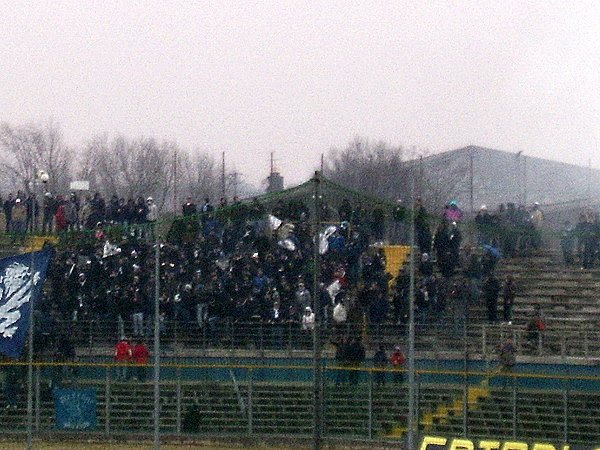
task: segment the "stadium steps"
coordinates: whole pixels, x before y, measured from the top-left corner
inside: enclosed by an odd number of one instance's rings
[[[312,429],[312,385],[307,383],[292,386],[288,383],[257,383],[252,390],[253,433],[308,435]],[[248,417],[240,411],[238,400],[231,383],[187,382],[181,384],[182,400],[182,426],[188,414],[195,411],[199,418],[195,431],[215,433],[238,433],[247,431]],[[562,440],[564,432],[564,399],[561,391],[519,390],[517,394],[517,434],[520,439],[543,440]],[[368,389],[364,382],[356,386],[328,386],[325,392],[325,434],[330,435],[367,437],[369,424]],[[151,432],[153,423],[153,384],[132,382],[114,385],[111,390],[110,427],[113,432]],[[468,414],[468,436],[473,437],[512,438],[513,411],[512,390],[490,389],[488,396],[469,395]],[[447,386],[421,385],[418,409],[421,419],[419,425],[420,430],[443,435],[461,434],[463,425],[462,410],[458,411],[453,402],[463,394],[461,386]],[[600,442],[600,393],[570,391],[568,401],[569,443],[581,443]],[[407,386],[391,384],[373,389],[372,430],[374,436],[388,436],[393,426],[406,425],[407,409]],[[174,382],[161,385],[161,432],[175,432],[177,425]],[[26,396],[22,391],[18,398],[19,409],[13,410],[0,409],[0,430],[26,430]],[[39,425],[42,430],[54,428],[54,405],[52,399],[43,398],[40,404]],[[106,422],[105,398],[102,382],[82,382],[82,387],[98,387],[98,430],[103,430]],[[441,404],[456,413],[435,417]],[[273,393],[280,390],[279,407],[273,401]],[[247,390],[241,389],[242,394],[247,397]],[[0,394],[0,402],[4,403],[4,396]]]
[[[532,390],[517,392],[516,422],[517,426],[516,434],[520,439],[541,440],[560,442],[564,439],[564,417],[565,405],[562,391],[538,391]],[[513,416],[512,389],[503,390],[495,389],[490,391],[490,396],[482,400],[478,408],[469,408],[468,417],[469,437],[485,437],[510,438],[513,434],[512,426]],[[567,405],[568,431],[567,442],[574,444],[600,443],[600,392],[570,392]],[[462,418],[454,418],[448,423],[434,423],[432,431],[443,435],[458,430],[462,431]]]

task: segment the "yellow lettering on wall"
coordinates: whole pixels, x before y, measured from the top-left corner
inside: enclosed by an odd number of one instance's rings
[[[555,446],[548,444],[541,444],[536,443],[534,444],[533,445],[533,449],[531,450],[556,450]]]
[[[474,445],[472,441],[464,439],[453,439],[450,446],[449,450],[474,450]]]
[[[528,450],[528,445],[527,443],[517,442],[505,442],[502,447],[502,450]]]
[[[479,449],[482,450],[499,450],[501,445],[499,441],[480,441],[479,444]]]
[[[428,445],[446,445],[447,441],[447,439],[446,438],[434,437],[424,437],[421,445],[420,450],[427,450]]]

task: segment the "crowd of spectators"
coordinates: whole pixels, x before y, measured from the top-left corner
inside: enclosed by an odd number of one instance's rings
[[[182,208],[183,216],[175,222],[160,247],[160,315],[164,331],[173,323],[186,324],[212,331],[222,322],[257,322],[273,324],[290,324],[309,333],[317,315],[326,323],[334,323],[334,310],[343,309],[348,320],[366,315],[371,323],[381,323],[388,314],[387,292],[389,277],[385,272],[385,261],[380,250],[368,244],[379,237],[384,224],[373,227],[370,214],[359,214],[352,208],[352,227],[343,221],[322,231],[327,250],[321,256],[320,278],[317,293],[312,290],[313,244],[309,209],[300,201],[278,202],[268,210],[258,199],[245,205],[236,200],[230,205],[223,201],[215,209],[207,198],[200,208],[189,197]],[[146,335],[154,303],[154,242],[134,227],[109,229],[114,223],[130,224],[127,220],[111,220],[108,207],[102,217],[95,210],[93,233],[81,233],[68,246],[59,249],[49,270],[49,282],[42,305],[47,330],[55,322],[90,320],[118,324],[121,335],[130,329],[137,338]],[[330,217],[344,214],[345,201],[341,210],[330,212]],[[315,309],[315,296],[319,296],[321,308]],[[91,202],[99,201],[100,196],[93,196]]]
[[[97,228],[100,223],[103,227],[107,224],[118,225],[132,225],[156,222],[158,218],[158,209],[152,197],[139,197],[135,200],[131,198],[127,199],[113,195],[108,202],[98,193],[81,197],[72,192],[68,198],[58,195],[54,195],[50,192],[44,193],[41,203],[35,194],[18,191],[17,194],[10,193],[5,200],[0,199],[5,219],[5,232],[20,234],[27,232],[58,233],[69,230],[91,230]]]
[[[564,263],[569,266],[577,264],[583,269],[589,269],[597,266],[598,261],[600,261],[600,215],[596,213],[590,208],[585,208],[580,213],[576,224],[574,227],[570,221],[566,221],[561,232],[561,247],[563,255]]]
[[[199,207],[189,196],[182,206],[182,216],[176,220],[159,248],[160,272],[160,314],[162,331],[168,333],[172,324],[198,327],[211,335],[225,323],[260,323],[269,325],[274,344],[283,341],[283,328],[291,328],[309,335],[317,318],[331,328],[333,338],[338,340],[359,334],[348,325],[367,323],[375,328],[384,323],[406,324],[408,317],[409,274],[405,269],[398,276],[389,293],[390,277],[385,271],[385,258],[376,243],[382,241],[385,234],[385,214],[381,205],[370,209],[344,198],[336,209],[322,203],[319,213],[319,221],[329,223],[321,227],[319,284],[315,293],[312,285],[313,261],[313,234],[310,209],[299,199],[280,200],[266,205],[257,199],[247,203],[221,198],[215,207],[207,197]],[[92,321],[117,324],[120,337],[131,332],[136,339],[146,336],[154,313],[155,242],[147,231],[159,217],[152,197],[127,200],[113,196],[107,203],[99,193],[80,200],[74,193],[68,200],[46,194],[42,207],[42,231],[73,230],[76,237],[60,247],[49,270],[49,289],[45,290],[40,317],[49,331],[56,322]],[[434,222],[421,201],[415,202],[415,239],[421,252],[415,294],[418,324],[435,324],[443,317],[450,317],[455,333],[464,333],[470,308],[479,302],[486,304],[489,323],[498,323],[498,301],[502,300],[502,322],[511,323],[516,288],[511,275],[501,281],[496,278],[495,267],[501,253],[511,255],[527,247],[539,248],[543,215],[537,203],[529,210],[510,203],[491,213],[483,206],[475,218],[479,242],[477,248],[463,242],[463,213],[456,202],[450,202],[444,209],[433,233],[430,226]],[[16,209],[36,201],[31,195],[24,201],[11,195],[3,204],[9,229],[14,229]],[[400,236],[406,236],[406,209],[400,202],[390,212]],[[33,226],[25,212],[25,226]]]
[[[508,257],[513,257],[524,251],[532,249],[536,250],[540,249],[542,242],[542,231],[544,216],[537,201],[531,208],[527,208],[523,205],[516,206],[514,203],[500,204],[496,211],[489,211],[486,205],[482,205],[475,218],[475,222],[479,235],[479,244],[484,245],[489,245],[499,249]]]

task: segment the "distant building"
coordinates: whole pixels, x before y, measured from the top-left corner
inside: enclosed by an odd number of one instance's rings
[[[266,193],[272,193],[282,191],[284,188],[284,181],[283,177],[279,172],[273,171],[267,178],[267,186]]]
[[[517,204],[530,205],[534,202],[547,204],[587,202],[589,198],[596,199],[600,198],[600,171],[584,167],[530,156],[520,152],[514,153],[475,146],[470,146],[406,162],[415,172],[415,187],[419,195],[433,204],[440,205],[455,199],[466,212],[472,207],[476,211],[483,203],[493,210],[501,203],[513,202]]]

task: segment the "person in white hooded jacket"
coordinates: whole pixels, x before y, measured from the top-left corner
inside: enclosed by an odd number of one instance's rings
[[[302,330],[308,331],[312,331],[314,329],[315,323],[315,315],[312,311],[311,307],[307,306],[304,311],[303,315],[302,316]]]

